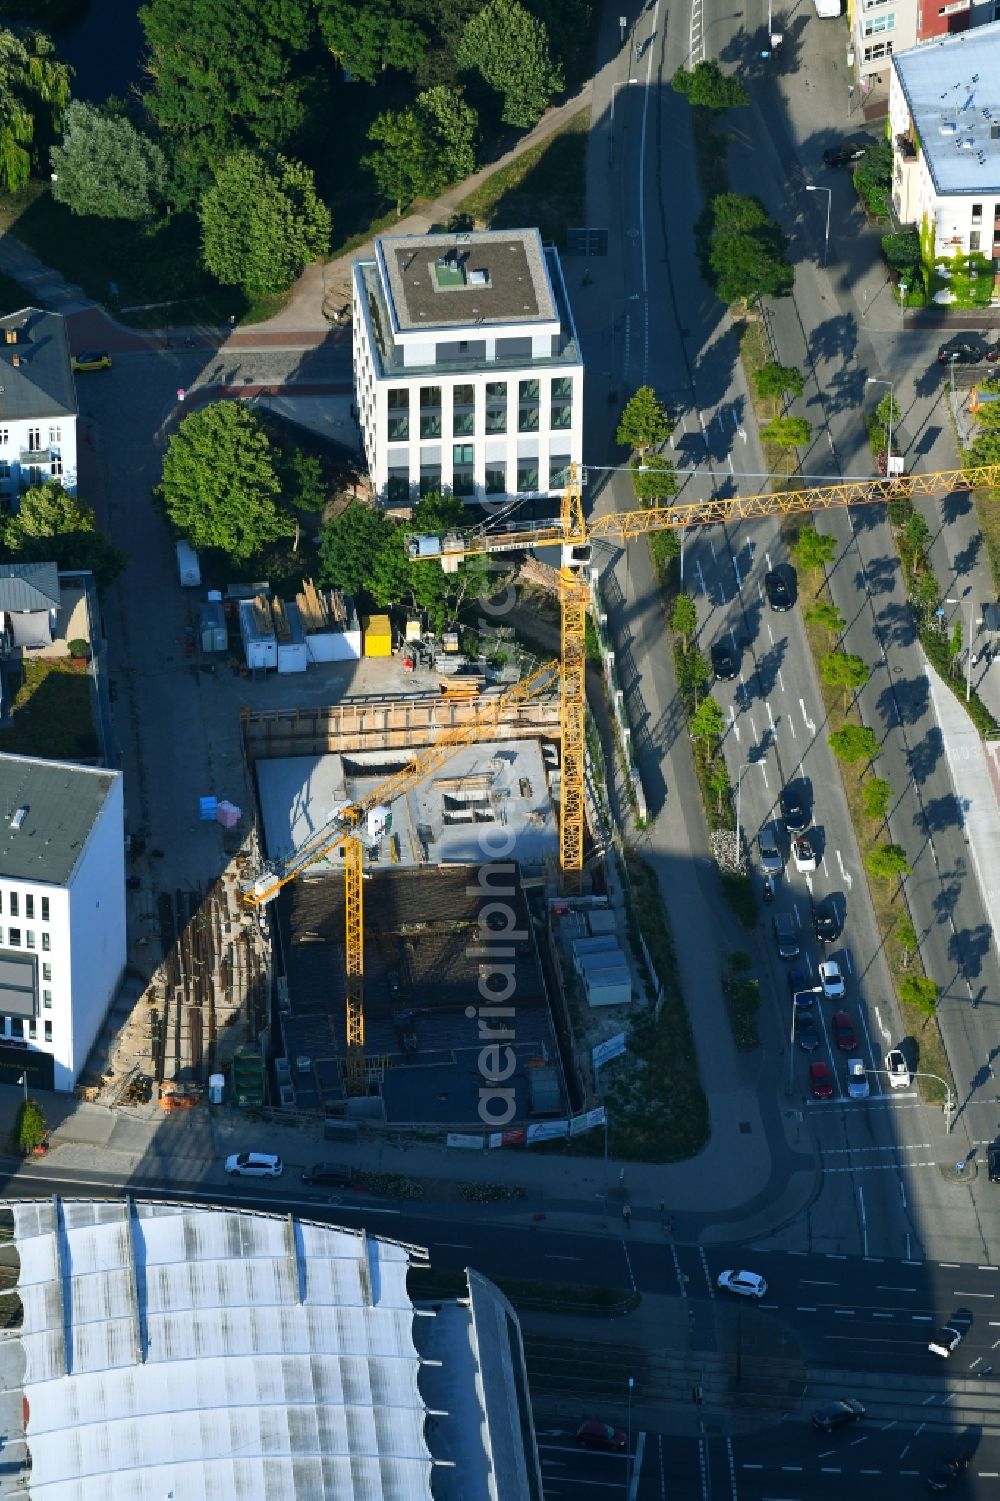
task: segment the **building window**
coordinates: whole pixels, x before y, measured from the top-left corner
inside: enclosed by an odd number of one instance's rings
[[[452,486],[453,494],[460,497],[471,497],[474,493],[473,462],[474,444],[454,444],[453,449],[453,471]]]
[[[388,441],[406,441],[409,437],[409,388],[390,388],[387,394],[388,416]]]
[[[42,978],[46,981],[51,981],[52,977],[52,967],[50,963],[47,962],[42,965]]]
[[[506,493],[506,463],[487,463],[485,470],[485,488],[487,495],[497,495]]]
[[[8,947],[21,947],[21,932],[20,928],[10,928],[8,931]]]
[[[61,428],[58,426],[50,426],[48,431],[49,433],[49,445],[61,444]]]
[[[46,896],[41,897],[41,920],[45,922],[49,921],[50,905],[50,899]]]
[[[27,429],[27,437],[28,441],[27,446],[29,451],[34,452],[40,451],[42,447],[41,436],[41,430],[38,426]]]
[[[539,491],[539,474],[538,461],[536,459],[519,462],[517,472],[517,493],[533,493]]]
[[[0,893],[0,913],[2,913],[2,893]]]
[[[568,483],[571,465],[570,461],[566,456],[550,457],[549,474],[549,488],[553,490],[563,490]]]
[[[52,1022],[49,1020],[44,1020],[44,1041],[48,1043],[52,1043]]]
[[[982,222],[983,208],[982,203],[973,203],[971,207],[971,218],[973,224],[978,224]]]
[[[485,430],[487,434],[504,434],[507,430],[507,382],[489,382],[486,386]]]
[[[35,1040],[37,1031],[36,1021],[33,1018],[28,1020],[27,1027],[27,1035],[30,1040]]]
[[[981,231],[977,230],[971,230],[969,237],[969,248],[970,252],[979,252],[981,248]]]
[[[441,465],[436,465],[421,466],[419,484],[420,495],[439,494],[441,489]]]
[[[410,497],[409,482],[409,472],[408,468],[391,468],[387,475],[387,498],[390,503],[403,504],[409,501]]]
[[[455,444],[453,447],[453,465],[456,467],[472,465],[473,461],[474,445],[470,444]]]
[[[35,947],[35,934],[33,929],[27,929],[25,934],[26,940],[26,946],[29,950],[33,950]]]
[[[9,460],[0,460],[0,479],[9,479],[11,475],[11,466]]]
[[[48,952],[50,949],[50,935],[44,931],[42,934],[42,942],[41,946],[43,951]]]
[[[10,435],[8,427],[0,427],[0,447],[4,447],[8,444]]]
[[[52,459],[51,468],[51,472],[53,476],[61,476],[63,473],[63,463],[60,455],[54,454]]]
[[[24,1039],[24,1023],[22,1018],[11,1018],[11,1037]]]
[[[892,41],[882,43],[878,43],[864,49],[863,56],[863,60],[867,62],[876,61],[892,55],[893,47]]]
[[[33,895],[29,894],[25,896],[25,915],[26,919],[33,920],[35,916],[35,903]]]
[[[453,437],[470,436],[474,433],[475,402],[475,389],[473,385],[460,385],[453,388]]]
[[[894,12],[882,15],[877,15],[864,22],[864,35],[869,36],[894,29]]]
[[[17,891],[11,891],[9,899],[9,912],[12,917],[19,917],[19,897]]]
[[[519,382],[518,405],[518,431],[523,432],[537,432],[539,428],[539,384],[537,380],[528,380]]]
[[[46,1009],[51,1009],[52,1005],[52,992],[48,989],[44,989],[42,993],[43,1001],[43,1007]]]
[[[421,439],[432,438],[439,438],[441,434],[441,391],[440,387],[420,387],[420,435]]]
[[[551,429],[556,430],[570,429],[572,420],[572,383],[566,379],[559,379],[552,382],[551,393]]]

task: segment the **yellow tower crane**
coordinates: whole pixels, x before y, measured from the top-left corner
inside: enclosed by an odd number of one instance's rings
[[[450,531],[442,535],[415,534],[408,539],[408,555],[413,562],[435,559],[446,572],[455,572],[466,557],[531,549],[548,545],[561,546],[559,588],[561,608],[561,721],[563,740],[561,785],[560,850],[563,879],[568,890],[579,889],[583,869],[586,619],[590,591],[578,572],[590,562],[592,543],[603,540],[620,543],[661,531],[884,502],[903,496],[909,498],[1000,486],[1000,464],[962,470],[936,471],[907,476],[856,480],[789,491],[704,500],[693,504],[663,503],[625,512],[609,512],[588,521],[584,517],[580,485],[574,465],[561,502],[560,517],[552,522],[515,524],[499,530]]]
[[[557,682],[558,664],[548,663],[499,696],[484,698],[467,721],[443,728],[434,743],[417,753],[408,763],[357,800],[341,808],[286,859],[270,862],[266,870],[242,892],[245,902],[258,908],[272,901],[284,887],[338,846],[343,848],[345,890],[346,1070],[347,1092],[353,1096],[363,1093],[365,1084],[363,979],[364,975],[363,864],[366,839],[375,840],[385,828],[388,804],[437,770],[459,747],[488,736],[511,710],[543,693]]]

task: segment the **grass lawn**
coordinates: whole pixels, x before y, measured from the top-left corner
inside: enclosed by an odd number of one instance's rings
[[[10,675],[9,685],[13,694],[14,716],[12,726],[0,730],[0,752],[69,760],[90,760],[99,757],[100,750],[92,719],[90,678],[86,664],[77,665],[66,659],[32,659],[25,660],[22,680],[15,693],[16,675]]]
[[[544,241],[565,248],[565,229],[585,224],[585,159],[590,110],[585,107],[572,117],[563,129],[504,168],[491,175],[482,185],[458,203],[457,212],[469,216],[477,229],[498,229],[537,225]]]
[[[973,491],[978,520],[985,543],[995,589],[1000,593],[1000,491],[980,490]]]
[[[742,324],[740,332],[740,353],[758,424],[763,425],[782,414],[780,399],[773,397],[759,397],[754,390],[753,376],[770,358],[764,334],[758,319],[754,316],[746,319]],[[768,473],[779,481],[790,479],[798,470],[798,462],[794,452],[783,449],[778,444],[762,439],[761,444]]]

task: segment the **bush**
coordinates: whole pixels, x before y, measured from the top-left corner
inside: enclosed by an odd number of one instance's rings
[[[874,218],[888,218],[892,178],[892,148],[889,141],[883,141],[869,148],[853,174],[854,185],[868,214]]]
[[[91,648],[89,642],[83,638],[73,638],[67,642],[67,647],[71,657],[78,659],[89,660],[91,653]]]
[[[755,927],[758,919],[758,905],[750,875],[733,872],[721,872],[721,880],[723,895],[743,928],[749,931]]]
[[[965,684],[951,676],[951,645],[948,637],[936,627],[927,626],[920,631],[920,640],[926,655],[943,680],[965,706],[976,728],[984,739],[996,738],[1000,733],[1000,729],[990,712],[974,690],[969,701],[965,703]]]
[[[46,1141],[48,1130],[42,1107],[35,1098],[27,1098],[21,1104],[15,1122],[13,1137],[15,1148],[24,1154],[30,1153]]]
[[[745,967],[736,961],[746,957],[738,952],[729,956],[728,965],[722,976],[722,986],[735,1044],[739,1051],[751,1051],[760,1045],[757,1017],[760,1009],[761,1001],[759,982],[747,975]]]

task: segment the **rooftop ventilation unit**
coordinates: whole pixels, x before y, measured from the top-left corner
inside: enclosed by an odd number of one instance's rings
[[[28,806],[19,806],[10,818],[10,826],[12,830],[17,831],[20,829],[28,813]]]
[[[476,268],[471,271],[470,278],[470,283],[475,286],[488,286],[490,283],[490,274],[488,269],[482,268]]]
[[[957,132],[957,127],[954,121],[943,121],[939,127],[939,133],[944,137],[954,136]]]

